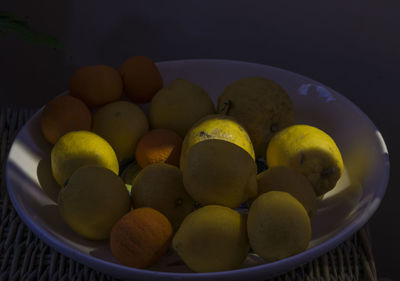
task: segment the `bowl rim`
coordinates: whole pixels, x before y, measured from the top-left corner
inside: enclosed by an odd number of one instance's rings
[[[236,279],[243,279],[258,276],[271,267],[275,267],[274,276],[283,273],[289,268],[293,269],[324,254],[334,248],[347,239],[364,225],[378,209],[380,202],[375,204],[371,204],[361,216],[356,217],[354,221],[340,232],[322,243],[293,256],[273,262],[237,269],[225,271],[208,273],[181,273],[157,271],[146,269],[137,269],[103,260],[72,249],[51,234],[43,230],[31,220],[19,205],[16,195],[12,190],[9,176],[10,164],[9,158],[15,148],[13,139],[6,161],[5,173],[7,189],[10,198],[16,211],[24,223],[44,242],[62,254],[74,260],[106,274],[112,275],[118,278],[128,278],[137,278],[141,279],[158,278],[165,280],[180,279],[201,280],[213,280],[217,278],[232,277]],[[253,67],[268,68],[286,75],[295,76],[325,87],[342,99],[365,119],[370,127],[376,131],[380,150],[385,155],[383,173],[380,178],[378,186],[375,190],[375,197],[383,198],[386,192],[389,179],[390,169],[389,154],[384,139],[375,125],[371,120],[360,108],[347,98],[329,87],[318,82],[310,78],[294,72],[273,66],[252,62],[236,60],[220,59],[184,59],[180,60],[171,60],[156,62],[157,67],[167,64],[196,64],[200,63],[213,64],[247,65]],[[24,125],[15,137],[15,141],[19,137],[23,129],[32,119],[36,118],[43,108],[42,106]]]

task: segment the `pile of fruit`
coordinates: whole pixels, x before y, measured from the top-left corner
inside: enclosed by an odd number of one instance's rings
[[[236,269],[241,265],[251,250],[267,262],[279,260],[299,253],[307,249],[312,236],[311,221],[316,213],[318,202],[324,194],[334,188],[343,171],[343,161],[339,150],[332,138],[320,129],[306,124],[296,124],[293,104],[285,90],[278,83],[263,77],[247,77],[230,83],[220,95],[216,109],[206,90],[184,79],[177,79],[169,85],[163,85],[162,75],[152,60],[143,56],[135,56],[126,60],[118,70],[106,65],[85,66],[75,71],[70,79],[69,94],[55,98],[44,107],[40,117],[41,130],[46,140],[53,146],[51,152],[51,168],[54,179],[60,186],[58,205],[60,213],[65,222],[74,232],[89,240],[107,240],[114,256],[123,265],[138,268],[149,268],[171,249],[176,252],[184,263],[194,272],[212,272]],[[266,163],[267,169],[257,169],[260,159]],[[139,104],[149,104],[148,114],[144,112]],[[249,212],[238,211],[244,205]]]

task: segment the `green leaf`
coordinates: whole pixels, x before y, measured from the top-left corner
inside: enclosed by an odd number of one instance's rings
[[[14,18],[12,17],[16,18],[16,16],[10,13],[4,11],[0,11],[0,19],[7,18]]]
[[[25,41],[36,44],[50,47],[54,48],[58,50],[65,50],[64,46],[59,40],[52,36],[45,34],[40,33],[32,29],[28,23],[24,20],[22,20],[16,16],[6,12],[0,10],[0,32],[1,36],[5,36],[8,33],[14,33],[21,37]]]

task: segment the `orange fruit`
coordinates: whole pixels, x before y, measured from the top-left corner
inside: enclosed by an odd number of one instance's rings
[[[156,93],[159,90],[163,87],[163,83],[161,75],[157,67],[153,61],[149,58],[145,56],[133,56],[125,61],[121,66],[119,70],[122,77],[124,89],[126,94],[133,102],[140,103],[148,103]]]
[[[49,143],[54,144],[57,142],[60,137],[71,131],[90,130],[91,126],[91,114],[87,106],[81,100],[71,96],[66,95],[57,97],[46,104],[40,115],[40,122],[41,130],[45,138]]]
[[[123,86],[122,79],[118,71],[111,67],[106,65],[94,65],[90,66],[85,66],[77,70],[72,74],[69,85],[69,89],[70,95],[81,99],[89,106],[97,106],[109,103],[113,101],[117,100],[121,97],[123,90]]]
[[[170,246],[173,234],[172,228],[168,219],[160,212],[148,207],[144,207],[132,210],[121,218],[112,228],[110,238],[110,245],[112,253],[119,262],[124,265],[136,268],[148,268],[157,261],[160,257],[166,253]]]
[[[182,138],[173,131],[168,129],[153,129],[142,136],[139,141],[136,148],[136,160],[142,168],[150,164],[164,162],[179,167],[179,162],[182,144]]]

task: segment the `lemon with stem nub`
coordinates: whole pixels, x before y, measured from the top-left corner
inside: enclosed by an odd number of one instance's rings
[[[301,124],[297,124],[286,128],[277,133],[271,140],[268,146],[266,154],[267,164],[269,167],[282,166],[289,166],[301,172],[312,184],[317,196],[320,196],[333,189],[343,172],[344,166],[340,150],[332,138],[325,132],[313,126]]]
[[[257,157],[264,157],[268,142],[275,133],[288,126],[294,124],[295,118],[294,110],[292,102],[288,94],[279,84],[272,80],[262,77],[248,77],[240,79],[229,84],[220,96],[218,100],[218,112],[227,114],[236,118],[246,129],[251,139]]]

